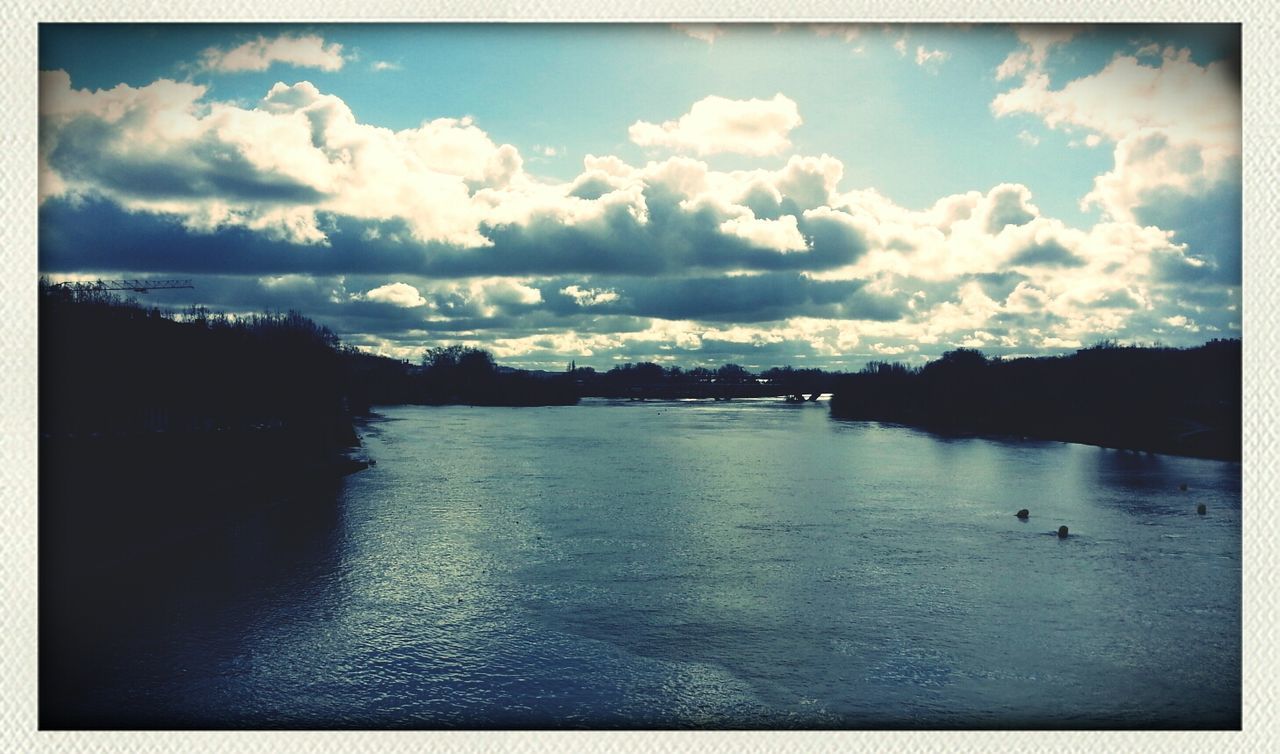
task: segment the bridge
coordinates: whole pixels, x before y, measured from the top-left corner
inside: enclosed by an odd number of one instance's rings
[[[709,399],[719,401],[747,398],[780,397],[791,403],[815,402],[823,393],[830,392],[830,387],[821,384],[799,385],[773,384],[766,382],[728,383],[720,382],[662,382],[617,386],[599,385],[585,386],[584,397],[627,398],[633,400]]]

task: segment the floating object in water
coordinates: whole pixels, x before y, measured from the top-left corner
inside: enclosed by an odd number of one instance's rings
[[[1198,515],[1206,515],[1206,506],[1203,502],[1197,505],[1196,511]]]
[[[1057,531],[1057,535],[1060,539],[1064,539],[1068,537],[1068,527],[1065,525],[1061,525]]]
[[[1024,520],[1029,519],[1029,513],[1028,509],[1021,509],[1015,514],[1017,518]]]
[[[1182,491],[1187,491],[1189,486],[1185,483],[1181,483],[1178,488]]]

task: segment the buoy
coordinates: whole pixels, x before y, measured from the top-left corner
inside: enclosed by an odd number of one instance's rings
[[[1187,491],[1189,486],[1185,483],[1181,483],[1178,488],[1182,491]]]
[[[1029,518],[1029,513],[1028,509],[1021,509],[1016,513],[1016,517],[1024,520]]]
[[[1200,515],[1206,515],[1206,504],[1201,503],[1197,505],[1197,513]]]
[[[1068,528],[1065,524],[1058,528],[1057,535],[1060,539],[1064,539],[1068,537]]]

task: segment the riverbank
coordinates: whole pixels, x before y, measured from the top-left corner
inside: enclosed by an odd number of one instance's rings
[[[1242,454],[1241,341],[1214,341],[1193,349],[1144,348],[1103,345],[1062,357],[989,360],[977,351],[955,350],[917,370],[895,364],[873,364],[861,372],[840,378],[830,404],[833,418],[890,422],[942,433],[1023,437],[1194,457],[1239,461]]]
[[[163,433],[42,438],[39,447],[40,570],[43,583],[79,591],[87,567],[95,570],[91,575],[108,577],[111,570],[158,558],[163,562],[185,559],[183,548],[232,529],[268,507],[292,504],[368,465],[356,446],[335,444],[320,431],[278,430]]]
[[[77,712],[85,702],[83,689],[99,686],[121,671],[117,661],[151,649],[135,646],[135,636],[184,618],[192,610],[207,610],[238,584],[271,578],[270,564],[303,542],[318,525],[330,532],[343,477],[366,466],[359,448],[340,441],[342,427],[297,429],[274,428],[180,432],[93,433],[42,437],[39,444],[39,553],[41,724],[44,728],[95,728],[105,723]]]

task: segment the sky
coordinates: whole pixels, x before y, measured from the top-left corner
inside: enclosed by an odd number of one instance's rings
[[[39,37],[39,268],[50,279],[189,278],[195,289],[152,292],[139,299],[170,309],[196,304],[235,315],[296,308],[363,350],[416,361],[427,347],[457,343],[489,349],[503,365],[560,370],[572,361],[604,370],[623,362],[858,369],[870,361],[924,362],[961,346],[1004,357],[1069,353],[1103,340],[1184,347],[1240,335],[1241,235],[1240,37],[1238,25],[1019,25],[42,24]]]

